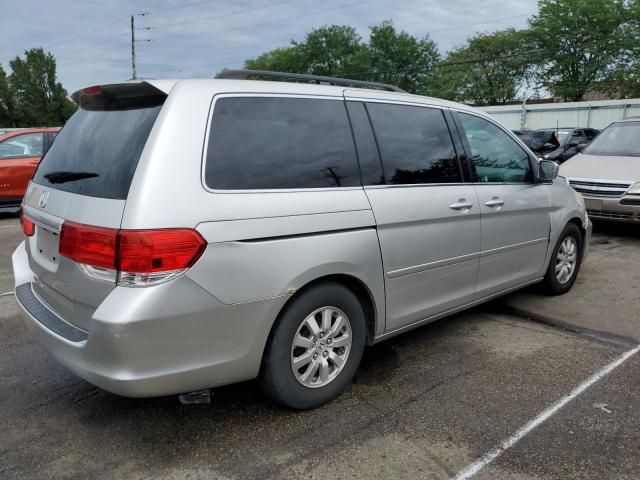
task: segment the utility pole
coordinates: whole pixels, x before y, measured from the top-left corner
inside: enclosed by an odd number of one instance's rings
[[[131,51],[132,73],[132,80],[136,80],[136,73],[135,52],[135,38],[134,17],[135,16],[131,15]]]

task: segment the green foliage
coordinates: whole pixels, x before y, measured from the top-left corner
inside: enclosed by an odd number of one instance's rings
[[[540,83],[556,96],[575,101],[580,101],[587,92],[595,89],[610,73],[623,48],[625,41],[624,28],[627,12],[624,0],[539,0],[539,13],[529,20],[531,34],[538,57],[537,63],[540,67]]]
[[[13,112],[13,97],[6,73],[0,64],[0,126],[14,127],[14,124],[12,116]]]
[[[353,27],[333,25],[312,30],[301,43],[292,41],[290,47],[274,49],[244,63],[245,68],[341,77],[392,83],[412,92],[419,93],[426,93],[433,68],[440,58],[435,43],[427,37],[419,40],[405,32],[397,33],[391,22],[387,21],[372,27],[369,43],[364,42]]]
[[[640,97],[640,0],[632,0],[629,4],[627,9],[625,22],[622,28],[622,47],[620,55],[615,64],[612,70],[603,82],[602,89],[613,95],[623,98]]]
[[[75,104],[67,98],[67,93],[60,83],[56,81],[56,63],[54,57],[49,53],[45,53],[42,48],[35,48],[25,52],[25,58],[16,57],[9,63],[12,71],[8,79],[14,102],[13,123],[18,127],[37,126],[57,126],[63,124],[75,110]]]
[[[532,74],[532,57],[530,53],[529,38],[527,32],[509,29],[491,34],[480,34],[469,39],[465,45],[451,51],[440,65],[437,76],[439,81],[437,92],[438,96],[459,101],[470,101],[478,105],[502,104],[516,101],[520,92]]]
[[[353,27],[332,25],[313,30],[306,37],[302,43],[292,42],[293,47],[299,50],[301,59],[304,63],[305,73],[330,76],[343,76],[363,71],[368,68],[366,46],[362,44],[362,40]]]
[[[368,45],[371,74],[367,75],[367,79],[395,85],[409,92],[420,94],[431,94],[434,77],[434,69],[440,60],[440,56],[436,44],[428,36],[418,39],[403,31],[398,34],[391,21],[386,21],[379,25],[371,27],[370,41]]]

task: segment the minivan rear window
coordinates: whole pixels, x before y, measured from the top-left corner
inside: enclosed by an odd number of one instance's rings
[[[343,100],[299,98],[261,97],[228,97],[219,99],[215,104],[206,160],[205,181],[207,186],[214,189],[282,189],[360,186],[361,182],[355,148]]]
[[[126,199],[142,151],[161,108],[164,97],[156,96],[148,99],[138,99],[134,102],[121,101],[102,104],[99,109],[89,109],[82,106],[70,119],[58,135],[33,176],[36,183],[69,192],[96,197],[115,199]]]

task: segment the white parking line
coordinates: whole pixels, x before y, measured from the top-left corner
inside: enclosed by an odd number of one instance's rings
[[[12,291],[8,291],[10,292],[1,293],[0,296],[1,297],[13,295],[15,293]]]
[[[472,478],[475,475],[483,468],[492,462],[507,450],[513,446],[533,430],[542,424],[557,412],[591,386],[611,372],[631,357],[640,351],[640,345],[622,354],[620,357],[597,372],[556,403],[545,410],[537,417],[529,422],[494,449],[488,452],[462,470],[455,476],[455,480],[464,480]]]
[[[15,224],[17,225],[0,225],[0,228],[19,228],[20,226],[20,224]]]

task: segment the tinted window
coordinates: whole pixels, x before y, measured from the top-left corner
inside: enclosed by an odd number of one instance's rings
[[[369,119],[363,102],[359,102],[349,101],[347,105],[356,144],[363,185],[373,185],[384,184],[384,177],[377,147]]]
[[[504,182],[511,183],[530,182],[533,178],[528,154],[509,135],[492,123],[480,117],[459,113],[459,118],[472,153],[474,169],[477,182]]]
[[[12,137],[0,143],[0,159],[5,158],[38,157],[42,155],[43,151],[43,133],[31,133]]]
[[[119,108],[112,110],[88,110],[81,108],[72,116],[58,135],[43,159],[34,176],[34,181],[43,185],[49,185],[56,189],[91,196],[119,199],[126,199],[130,185],[142,151],[161,107],[155,100],[153,105],[139,106],[145,102],[138,102],[138,108]]]
[[[353,140],[343,101],[295,98],[222,98],[215,103],[205,170],[205,182],[212,189],[254,189],[321,188],[345,186],[356,186],[361,184]]]
[[[442,112],[437,109],[414,106],[397,105],[378,103],[368,103],[367,106],[374,129],[383,163],[386,183],[395,184],[449,183],[462,181],[460,170],[449,131]]]

